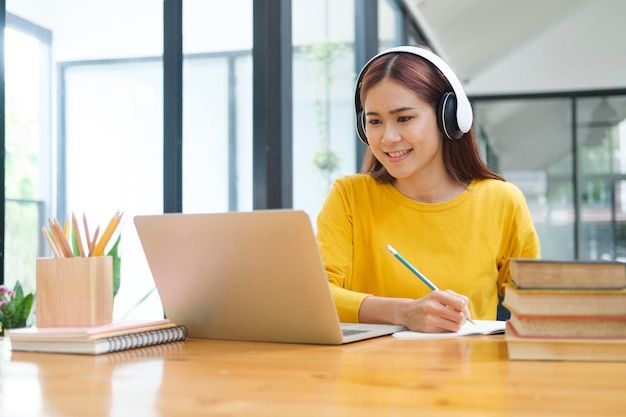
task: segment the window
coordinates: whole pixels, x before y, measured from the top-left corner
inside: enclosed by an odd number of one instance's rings
[[[38,157],[29,156],[34,169],[25,174],[32,183],[33,194],[16,197],[41,201],[43,213],[29,228],[20,228],[21,234],[39,238],[41,225],[54,216],[62,222],[73,212],[78,216],[87,215],[92,231],[98,223],[103,229],[117,209],[125,210],[125,222],[122,229],[122,283],[116,299],[114,316],[121,317],[129,313],[135,303],[151,290],[152,280],[146,265],[133,261],[142,259],[142,253],[132,223],[132,216],[138,212],[160,212],[162,208],[162,93],[162,1],[144,0],[129,3],[123,0],[82,2],[77,0],[55,1],[40,0],[32,2],[7,1],[7,11],[18,17],[17,22],[37,21],[40,31],[50,33],[48,58],[38,62],[39,73],[31,75],[30,84],[45,98],[28,103],[29,112],[35,111],[39,118],[32,123],[31,134],[36,136]],[[145,304],[146,310],[135,310],[133,314],[155,317],[163,314],[157,299]],[[34,283],[35,258],[43,253],[22,252],[23,264],[33,265],[26,281]],[[7,278],[19,270],[6,256]],[[36,68],[30,64],[17,67],[22,76],[28,74],[23,68]],[[19,62],[7,58],[7,66]],[[11,242],[7,247],[22,251]]]
[[[201,0],[185,0],[183,10],[183,211],[187,213],[194,212],[216,212],[252,210],[252,0],[239,0],[220,3],[220,7],[214,7],[214,3]]]
[[[35,258],[45,254],[40,226],[48,215],[53,200],[50,158],[51,145],[49,104],[50,100],[50,32],[9,14],[5,34],[5,85],[6,117],[5,133],[6,137],[5,188],[5,251],[4,256],[5,284],[12,287],[18,279],[27,293],[35,290]]]
[[[337,177],[355,172],[354,87],[354,53],[353,49],[354,33],[353,18],[346,18],[354,15],[354,4],[350,1],[337,2],[325,0],[317,2],[292,2],[294,56],[293,69],[293,183],[294,207],[304,210],[309,214],[314,222],[333,181]]]
[[[493,168],[519,187],[524,192],[540,238],[543,259],[626,260],[626,202],[625,198],[626,172],[625,154],[626,130],[624,119],[626,112],[626,99],[623,95],[593,96],[591,92],[584,97],[578,97],[574,94],[561,94],[507,98],[475,99],[476,122],[482,141],[490,152],[489,159]]]

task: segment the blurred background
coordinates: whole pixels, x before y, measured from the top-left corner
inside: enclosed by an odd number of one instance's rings
[[[51,218],[88,215],[91,230],[105,225],[119,208],[125,212],[121,231],[122,281],[113,312],[116,317],[155,317],[163,314],[131,219],[135,215],[175,211],[190,212],[243,211],[281,206],[305,210],[314,220],[334,179],[358,171],[363,151],[354,131],[353,95],[356,72],[374,53],[395,45],[427,43],[450,64],[462,81],[475,109],[475,129],[485,158],[491,167],[519,186],[526,195],[541,241],[544,259],[626,259],[626,33],[626,2],[619,0],[334,0],[87,0],[1,0],[4,11],[5,184],[3,282],[10,286],[18,279],[27,290],[34,290],[35,258],[50,255],[39,230]],[[267,78],[266,96],[281,95],[282,111],[272,114],[254,101]],[[258,127],[277,122],[278,149]],[[266,72],[278,55],[282,69]],[[280,155],[278,172],[267,155]],[[179,62],[180,75],[167,69]],[[171,135],[170,125],[179,126],[179,134]],[[167,91],[178,92],[173,101]]]

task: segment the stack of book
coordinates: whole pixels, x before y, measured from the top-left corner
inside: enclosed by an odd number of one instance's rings
[[[512,313],[506,324],[505,336],[507,343],[509,358],[515,360],[570,360],[593,361],[626,361],[626,264],[620,262],[598,261],[558,261],[519,259],[511,259],[511,283],[506,285],[503,305]]]

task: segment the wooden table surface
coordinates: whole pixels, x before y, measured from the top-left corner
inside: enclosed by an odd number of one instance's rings
[[[505,338],[500,335],[430,340],[397,340],[390,336],[341,346],[328,346],[258,343],[192,339],[182,342],[97,356],[12,352],[8,341],[0,339],[0,416],[12,417],[29,416],[273,416],[553,416],[626,416],[626,363],[580,362],[508,361]]]

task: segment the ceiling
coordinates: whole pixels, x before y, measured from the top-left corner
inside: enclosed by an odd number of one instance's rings
[[[469,96],[529,93],[562,92],[626,89],[626,23],[626,1],[615,0],[405,0],[406,5],[433,47],[450,65],[462,81]],[[542,170],[571,152],[571,113],[569,104],[565,99],[498,103],[480,108],[480,124],[495,152],[501,155],[501,162],[510,169]],[[583,131],[578,132],[580,136],[587,135],[586,126],[599,99],[580,100],[577,117]],[[619,121],[626,119],[626,98],[622,96],[608,100],[617,112]]]
[[[433,46],[438,52],[456,71],[459,77],[467,81],[472,79],[482,72],[523,50],[525,46],[541,40],[543,34],[553,28],[558,26],[572,15],[590,5],[588,0],[452,0],[406,0],[408,5]],[[593,24],[588,24],[587,30],[593,30]]]

